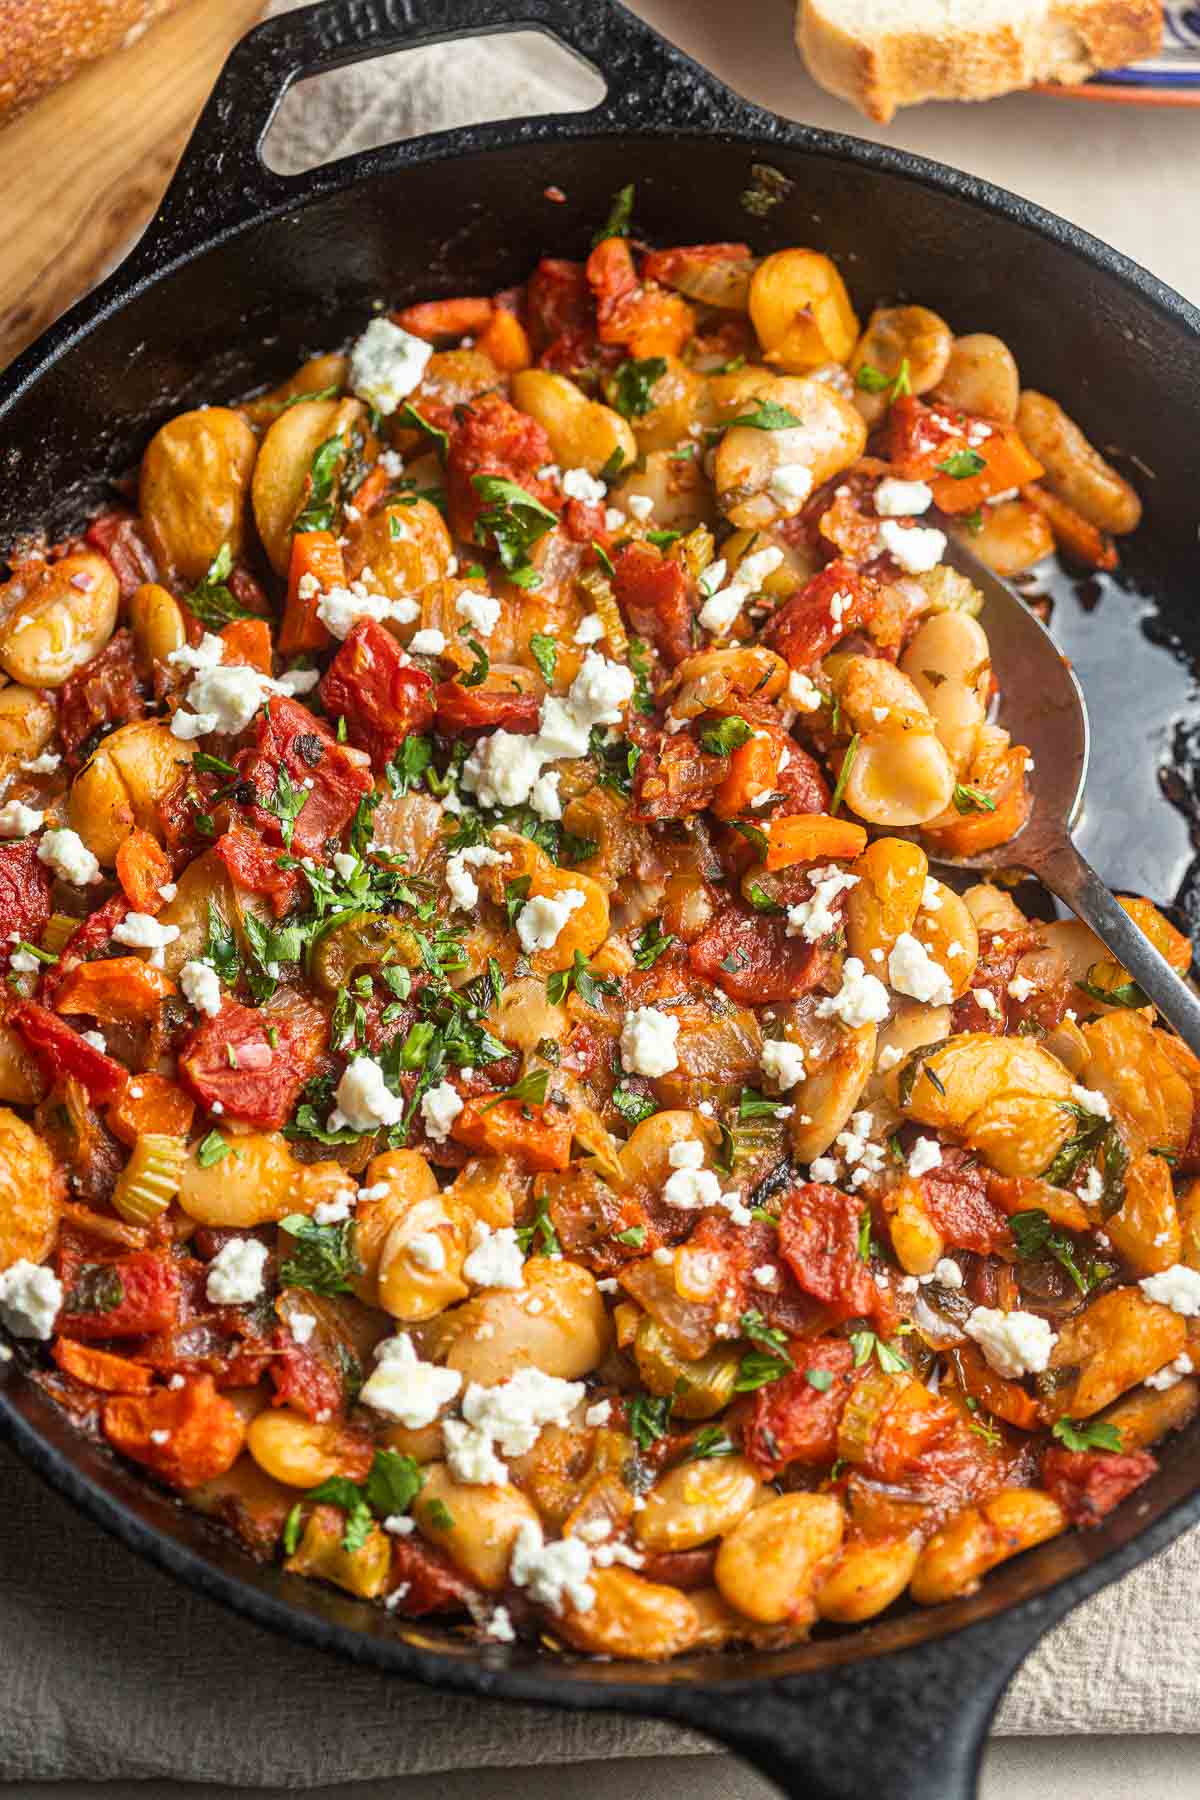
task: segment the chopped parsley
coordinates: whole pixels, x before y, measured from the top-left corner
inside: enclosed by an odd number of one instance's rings
[[[635,192],[634,184],[627,184],[614,195],[609,215],[604,224],[593,237],[593,247],[610,237],[628,237],[630,234]]]
[[[598,1009],[602,995],[617,995],[620,991],[620,982],[614,977],[597,976],[590,968],[582,952],[576,949],[571,968],[553,972],[546,980],[547,997],[552,1004],[559,1004],[565,999],[573,984],[585,1004]]]
[[[787,408],[771,400],[765,400],[752,412],[735,417],[725,425],[723,429],[748,428],[766,431],[776,431],[803,426],[803,420]]]
[[[236,599],[226,583],[234,565],[230,544],[224,543],[219,550],[200,581],[184,598],[184,602],[206,629],[216,632],[233,620],[256,616]]]
[[[842,803],[847,783],[859,748],[860,739],[857,733],[851,737],[844,755],[831,801],[830,810],[831,816],[836,816]]]
[[[936,465],[938,470],[956,480],[968,479],[981,473],[986,467],[986,460],[975,451],[967,449],[952,452],[941,462]]]
[[[996,812],[996,801],[980,789],[966,784],[956,783],[952,793],[952,802],[956,810],[960,815],[972,812]]]
[[[872,1353],[876,1355],[881,1368],[888,1373],[901,1373],[910,1371],[910,1365],[907,1359],[894,1350],[873,1331],[863,1329],[849,1334],[849,1340],[854,1352],[854,1368],[862,1367],[870,1360]]]
[[[657,1103],[652,1096],[639,1093],[619,1083],[613,1090],[612,1103],[622,1118],[631,1125],[636,1125],[655,1114],[658,1110]]]
[[[731,715],[721,720],[717,726],[708,728],[701,733],[701,744],[704,750],[714,755],[727,756],[751,740],[754,735],[753,728],[739,715]]]
[[[663,932],[661,918],[650,919],[643,927],[634,945],[634,958],[636,966],[642,970],[649,970],[676,941],[675,935]]]
[[[1118,1453],[1122,1450],[1122,1438],[1120,1430],[1113,1424],[1101,1421],[1077,1421],[1065,1416],[1054,1422],[1051,1435],[1071,1451],[1098,1449]]]
[[[889,404],[899,396],[911,393],[910,365],[907,358],[902,358],[895,376],[890,377],[871,363],[863,363],[856,373],[856,384],[863,392],[887,394]]]
[[[363,1272],[356,1252],[354,1220],[347,1220],[337,1224],[319,1225],[304,1215],[290,1214],[281,1221],[282,1227],[295,1241],[291,1255],[280,1264],[280,1280],[285,1285],[304,1288],[315,1293],[328,1295],[351,1291],[352,1279]]]
[[[335,516],[334,491],[338,468],[346,449],[345,434],[338,433],[323,441],[314,454],[307,479],[308,490],[304,506],[294,522],[292,531],[299,533],[333,529]]]
[[[503,567],[518,586],[532,587],[540,584],[540,578],[529,562],[529,552],[557,523],[556,514],[518,485],[500,476],[481,474],[471,477],[472,486],[485,504],[475,523],[475,541],[484,542],[490,532]]]
[[[198,1165],[203,1168],[209,1168],[222,1160],[230,1152],[231,1146],[219,1131],[213,1129],[197,1145],[195,1155]]]
[[[556,666],[558,645],[554,637],[535,631],[530,638],[530,651],[544,680],[549,684],[553,682]]]
[[[644,417],[654,409],[653,388],[667,372],[667,362],[662,356],[621,363],[608,385],[608,395],[615,409],[628,419]]]

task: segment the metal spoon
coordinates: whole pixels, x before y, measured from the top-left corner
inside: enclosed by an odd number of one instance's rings
[[[969,578],[985,597],[980,621],[987,635],[1001,695],[1000,720],[1016,742],[1027,745],[1035,762],[1030,818],[1015,838],[995,851],[942,860],[948,867],[981,870],[1018,866],[1036,877],[1092,930],[1194,1052],[1200,1055],[1200,1001],[1128,916],[1072,841],[1071,832],[1082,810],[1089,757],[1089,723],[1084,695],[1072,668],[1038,618],[1020,598],[962,544],[952,539],[943,559]]]

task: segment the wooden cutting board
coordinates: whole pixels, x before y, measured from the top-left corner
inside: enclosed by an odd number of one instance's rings
[[[93,65],[0,132],[0,368],[118,261],[156,207],[192,126],[231,46],[261,15],[267,0],[190,0],[181,9],[152,27],[134,44]]]

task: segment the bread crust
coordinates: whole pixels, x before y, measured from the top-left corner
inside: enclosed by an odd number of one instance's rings
[[[836,17],[836,0],[798,0],[796,41],[811,75],[823,88],[849,101],[878,123],[888,123],[898,108],[933,99],[982,100],[1044,82],[1076,84],[1098,71],[1154,54],[1162,40],[1162,0],[1047,0],[1042,18],[975,31],[938,29],[885,32],[870,41],[842,27]]]
[[[67,80],[88,63],[122,46],[153,22],[179,6],[182,0],[3,0],[0,33],[0,126],[9,122],[41,95]]]

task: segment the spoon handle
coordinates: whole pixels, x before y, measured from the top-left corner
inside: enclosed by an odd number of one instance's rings
[[[1190,1049],[1200,1056],[1200,1000],[1130,918],[1069,838],[1047,845],[1039,855],[1033,873],[1094,931]]]

